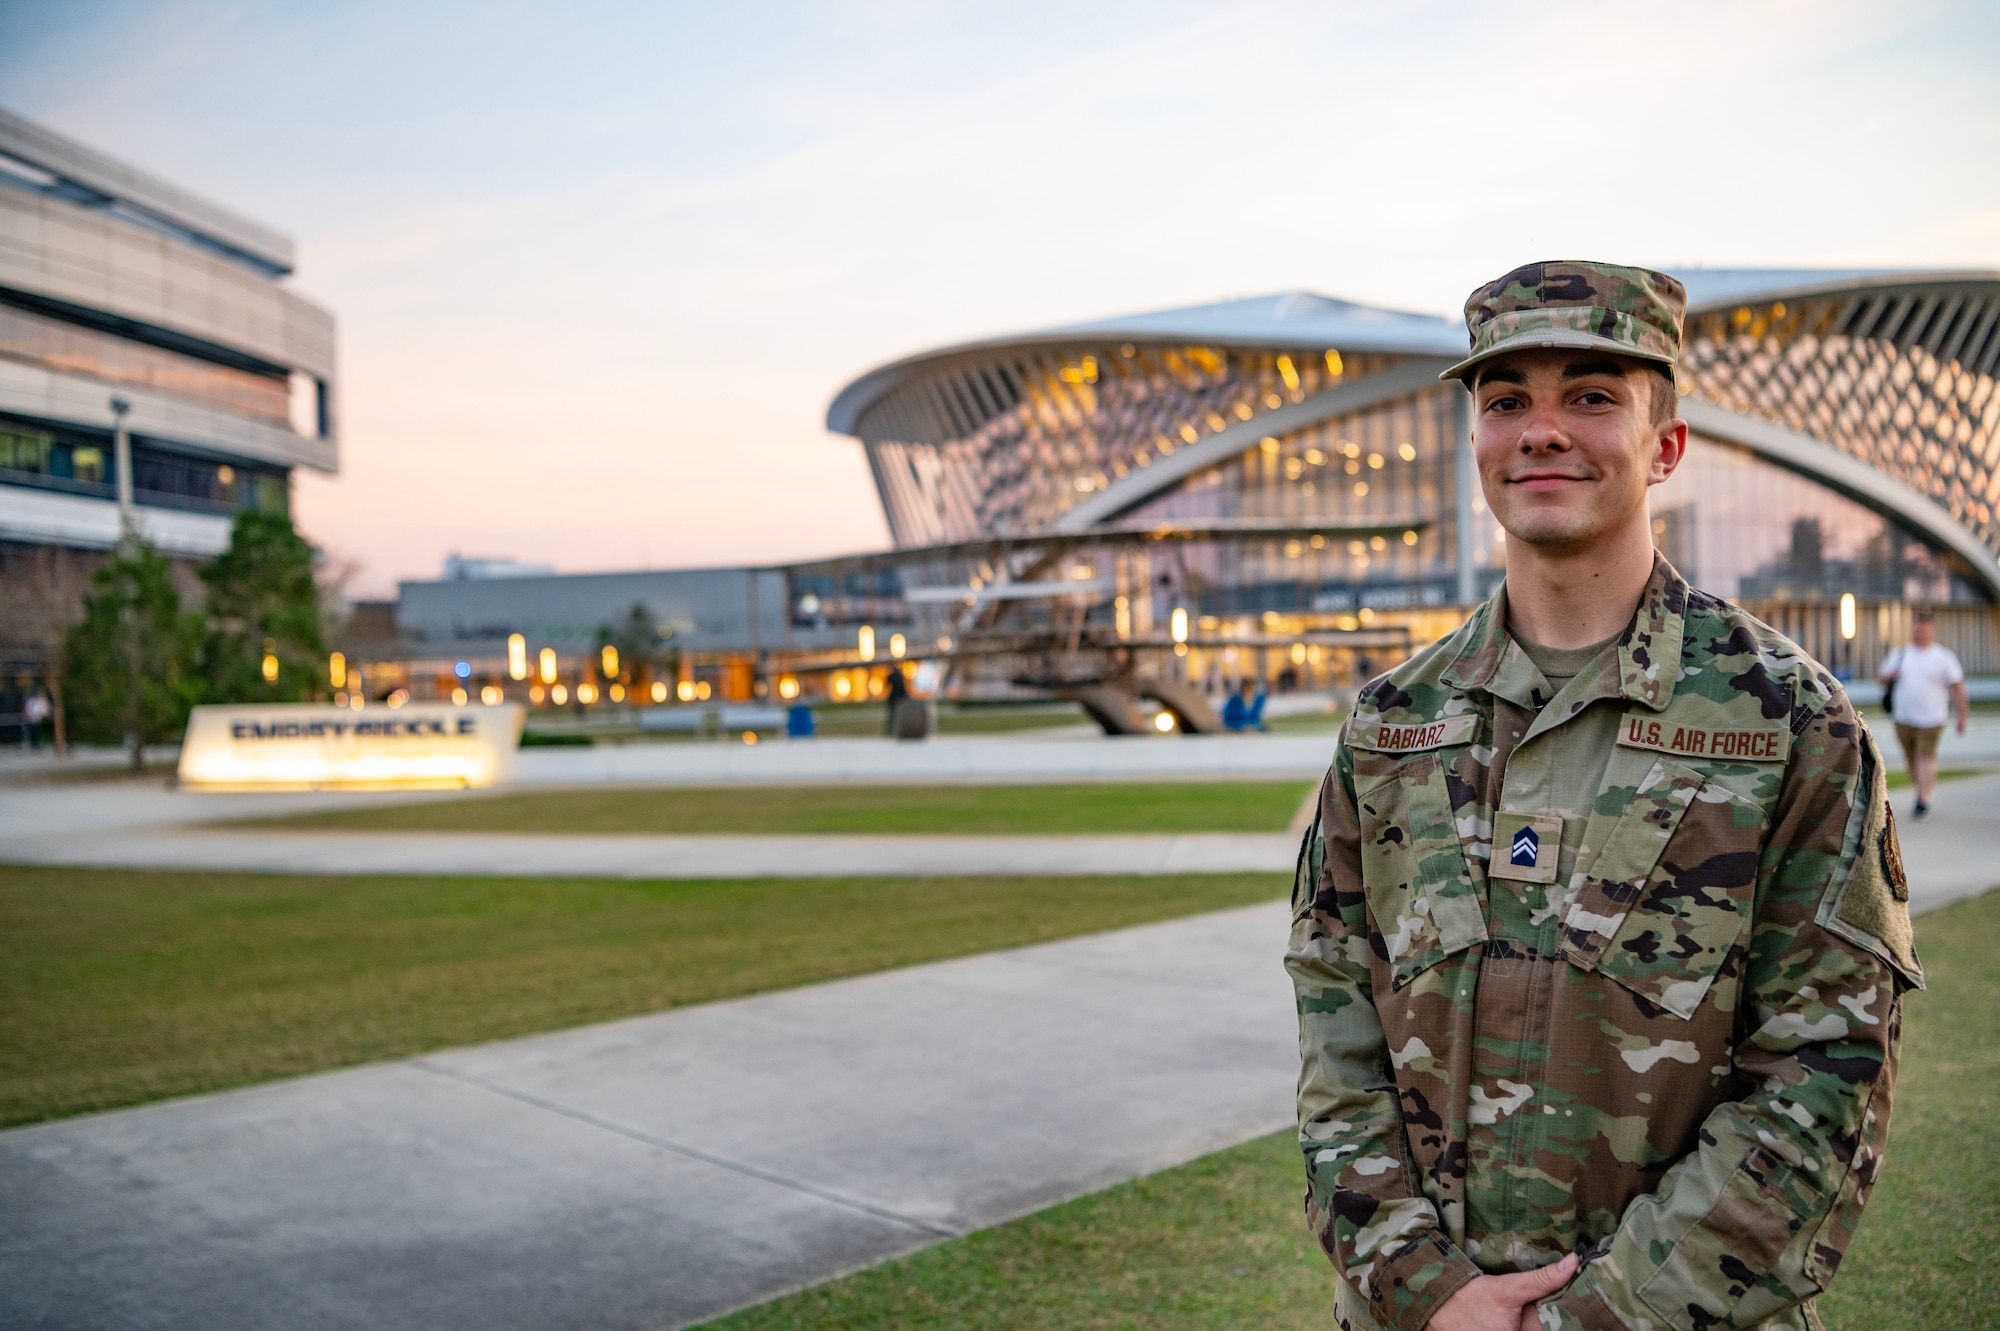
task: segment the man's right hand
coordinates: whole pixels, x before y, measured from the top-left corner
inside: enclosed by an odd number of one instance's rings
[[[1538,1331],[1539,1323],[1534,1304],[1564,1288],[1578,1268],[1578,1259],[1571,1253],[1556,1263],[1533,1271],[1503,1275],[1474,1277],[1442,1304],[1426,1323],[1425,1331]]]

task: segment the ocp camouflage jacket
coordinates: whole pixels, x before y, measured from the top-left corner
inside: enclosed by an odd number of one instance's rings
[[[1345,1283],[1334,1301],[1342,1326],[1415,1329],[1474,1275],[1533,1269],[1575,1250],[1585,1261],[1573,1282],[1539,1309],[1545,1328],[1815,1327],[1811,1306],[1850,1242],[1884,1148],[1904,988],[1921,985],[1879,753],[1837,682],[1797,647],[1756,619],[1688,586],[1661,560],[1609,665],[1549,706],[1495,679],[1508,652],[1503,589],[1454,634],[1366,688],[1346,724],[1300,857],[1287,962],[1296,988],[1303,1065],[1298,1100],[1309,1221]],[[1549,853],[1510,829],[1535,823],[1509,796],[1561,747],[1554,732],[1589,707],[1618,708],[1617,736],[1565,883],[1488,876],[1496,855],[1528,865]]]

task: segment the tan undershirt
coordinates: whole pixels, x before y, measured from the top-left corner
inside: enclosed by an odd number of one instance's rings
[[[1564,825],[1553,898],[1566,895],[1589,816],[1614,747],[1624,703],[1619,698],[1600,698],[1566,721],[1529,742],[1526,753],[1518,751],[1510,761],[1509,789],[1525,797],[1521,807],[1562,816]],[[1538,693],[1544,711],[1571,683],[1604,653],[1615,654],[1621,631],[1599,642],[1575,649],[1554,648],[1509,635],[1542,676],[1548,687]],[[1514,763],[1526,763],[1521,773],[1513,773]],[[1609,667],[1614,680],[1617,669],[1615,662]]]
[[[1622,630],[1596,643],[1573,649],[1555,648],[1532,642],[1517,635],[1510,635],[1553,687],[1558,692],[1622,636]]]

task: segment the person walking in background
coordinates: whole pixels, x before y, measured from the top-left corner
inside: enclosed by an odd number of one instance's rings
[[[1891,653],[1877,673],[1888,695],[1889,710],[1915,791],[1913,819],[1926,818],[1937,777],[1937,754],[1941,735],[1949,714],[1955,714],[1956,730],[1961,736],[1967,728],[1968,702],[1963,666],[1951,650],[1937,644],[1934,616],[1920,610],[1913,618],[1911,643]]]
[[[53,709],[46,690],[37,689],[28,696],[23,707],[24,728],[30,748],[39,750],[41,727],[51,719]]]

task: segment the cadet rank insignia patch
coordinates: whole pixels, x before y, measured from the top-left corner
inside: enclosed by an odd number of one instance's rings
[[[1517,866],[1533,866],[1538,858],[1539,848],[1539,840],[1533,827],[1529,826],[1521,829],[1516,835],[1512,845],[1510,862]]]
[[[1488,873],[1491,878],[1545,884],[1554,882],[1565,820],[1557,816],[1498,811],[1494,814],[1492,852]]]

